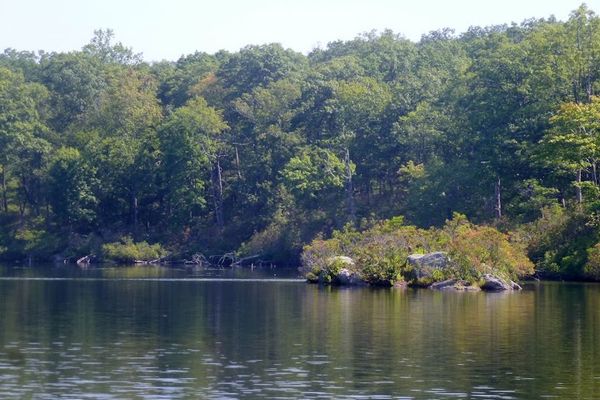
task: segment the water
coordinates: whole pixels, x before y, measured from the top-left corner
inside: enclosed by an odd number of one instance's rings
[[[295,270],[259,269],[211,270],[144,267],[81,270],[76,267],[44,268],[19,268],[0,266],[0,398],[68,399],[73,398],[115,399],[234,398],[279,398],[534,399],[543,398],[600,399],[600,285],[552,283],[530,285],[521,293],[503,294],[435,292],[427,290],[388,290],[319,288],[299,281]]]

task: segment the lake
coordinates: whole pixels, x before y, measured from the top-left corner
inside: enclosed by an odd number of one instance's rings
[[[517,399],[549,398],[600,399],[600,284],[531,283],[520,293],[472,293],[436,292],[424,289],[350,289],[326,288],[304,284],[293,269],[199,269],[148,267],[92,268],[2,265],[0,269],[0,399],[35,398],[47,399],[90,398],[98,399],[253,398],[461,399],[466,398]]]

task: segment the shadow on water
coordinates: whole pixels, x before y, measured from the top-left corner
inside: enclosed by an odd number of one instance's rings
[[[7,272],[6,267],[0,271],[8,279],[0,280],[0,398],[47,397],[80,398],[84,395],[108,398],[221,398],[225,397],[354,398],[538,398],[542,396],[565,398],[593,398],[600,390],[600,285],[543,283],[514,294],[444,293],[425,290],[348,289],[322,288],[295,281],[264,280],[276,277],[272,271],[213,272],[167,271],[154,267],[42,273],[25,270]],[[44,277],[76,279],[31,280]]]

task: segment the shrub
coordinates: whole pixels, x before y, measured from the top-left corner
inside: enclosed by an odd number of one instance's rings
[[[309,281],[317,282],[319,276],[324,272],[328,276],[329,259],[342,254],[340,243],[338,239],[323,240],[321,239],[316,239],[309,245],[305,246],[301,256],[302,262],[302,266],[300,270]]]
[[[589,249],[587,251],[588,260],[584,268],[584,271],[587,277],[597,280],[600,279],[600,243],[597,243],[596,245]]]
[[[168,253],[162,248],[160,244],[155,244],[151,245],[144,241],[136,243],[129,237],[123,237],[120,242],[103,244],[102,249],[104,259],[120,263],[124,263],[140,261],[151,261],[165,257]]]
[[[453,262],[458,275],[463,279],[474,281],[479,280],[484,274],[489,273],[499,276],[505,279],[516,279],[520,276],[533,275],[533,263],[527,258],[524,247],[516,243],[511,243],[509,235],[504,234],[489,226],[478,226],[467,224],[460,228],[448,242],[447,250]]]
[[[372,242],[363,247],[360,247],[355,250],[355,255],[358,265],[361,266],[361,274],[366,282],[372,285],[379,286],[392,286],[398,281],[403,280],[403,272],[405,271],[407,254],[404,249],[395,247],[389,246],[383,241],[381,242]]]
[[[545,208],[542,212],[542,216],[536,221],[525,226],[522,235],[526,238],[528,254],[536,264],[536,269],[542,276],[551,277],[558,277],[570,279],[577,278],[588,278],[592,277],[587,270],[593,267],[594,263],[588,264],[588,258],[591,253],[587,250],[593,248],[598,241],[598,229],[592,210],[579,209],[567,210],[557,206]]]
[[[377,224],[364,232],[358,232],[349,228],[334,233],[332,239],[326,240],[319,238],[304,248],[302,258],[304,275],[310,280],[316,280],[320,274],[326,282],[331,282],[338,271],[327,261],[337,256],[349,256],[356,262],[354,269],[364,280],[372,285],[392,285],[398,281],[406,279],[413,283],[425,285],[437,281],[452,278],[460,278],[476,283],[488,272],[506,279],[513,279],[533,273],[533,264],[526,256],[524,244],[513,239],[511,235],[502,233],[492,227],[472,225],[463,215],[455,214],[452,220],[447,221],[443,228],[422,229],[412,226],[403,225],[403,220],[397,217]],[[442,271],[437,271],[430,277],[418,281],[407,261],[408,254],[425,253],[435,251],[446,251],[450,258],[450,265]]]

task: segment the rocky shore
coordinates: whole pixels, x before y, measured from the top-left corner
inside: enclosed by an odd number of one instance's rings
[[[410,273],[395,283],[393,287],[420,287],[443,291],[453,290],[458,291],[488,291],[492,292],[509,291],[517,291],[522,289],[519,284],[508,278],[492,272],[483,274],[480,278],[475,281],[459,275],[453,267],[452,261],[446,252],[433,252],[425,254],[413,254],[407,257],[406,263],[409,267]],[[343,286],[369,286],[368,282],[355,267],[356,263],[352,258],[345,256],[336,256],[327,261],[330,268],[316,276],[307,276],[307,282],[326,285]]]

